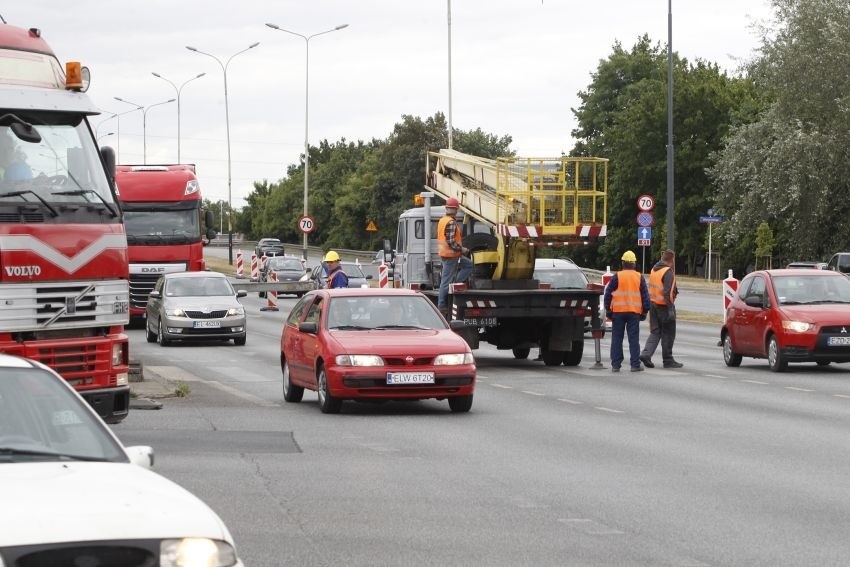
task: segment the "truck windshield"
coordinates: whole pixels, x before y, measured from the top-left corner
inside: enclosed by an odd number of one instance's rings
[[[200,240],[201,236],[199,212],[197,207],[176,209],[173,203],[167,204],[162,204],[164,208],[157,207],[155,203],[136,203],[132,204],[124,204],[124,222],[128,244],[174,244],[196,242]]]
[[[117,217],[117,210],[94,139],[82,115],[40,112],[35,113],[15,112],[15,116],[33,125],[41,137],[41,141],[37,143],[28,142],[20,139],[12,132],[7,123],[0,123],[0,207],[21,206],[22,200],[36,206],[40,204],[52,210],[56,214],[70,213],[79,215],[81,209],[99,213],[106,211],[113,217]]]

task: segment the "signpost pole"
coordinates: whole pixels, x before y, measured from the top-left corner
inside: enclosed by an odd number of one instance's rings
[[[712,249],[712,227],[713,223],[708,223],[709,227],[709,238],[708,253],[707,274],[707,278],[710,283],[711,280],[711,271]]]

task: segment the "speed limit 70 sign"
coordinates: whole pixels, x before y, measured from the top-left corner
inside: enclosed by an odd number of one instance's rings
[[[639,210],[644,211],[652,211],[654,207],[654,199],[651,195],[643,194],[638,199],[637,203]]]
[[[313,218],[309,216],[300,216],[298,223],[298,227],[301,232],[307,234],[312,232],[315,228],[315,222]]]

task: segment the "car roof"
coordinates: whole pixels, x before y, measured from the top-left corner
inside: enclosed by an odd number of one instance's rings
[[[557,258],[537,258],[535,261],[535,269],[546,268],[579,268],[572,260]]]
[[[222,278],[227,278],[224,274],[218,272],[208,271],[191,271],[189,272],[178,272],[163,274],[163,278],[164,277],[168,279],[187,278],[213,277]]]
[[[41,368],[33,362],[27,359],[5,354],[0,354],[0,367],[5,368]]]
[[[424,296],[420,291],[404,288],[337,288],[327,289],[323,288],[309,292],[314,294],[319,293],[326,294],[331,297],[344,296],[352,297],[350,296],[382,297],[405,296]]]

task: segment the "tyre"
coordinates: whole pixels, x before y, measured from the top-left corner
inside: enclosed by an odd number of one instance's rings
[[[787,367],[787,360],[783,357],[776,338],[775,335],[771,335],[768,340],[767,355],[768,353],[768,360],[771,371],[776,372],[783,372]]]
[[[576,366],[580,364],[583,355],[584,341],[582,340],[572,341],[572,350],[563,352],[563,364],[566,366]]]
[[[247,338],[247,334],[244,335],[239,337],[234,338],[234,344],[237,346],[243,346],[246,344]]]
[[[733,351],[732,342],[728,333],[723,336],[723,355],[725,364],[730,367],[737,367],[741,364],[742,356]]]
[[[336,414],[340,412],[342,403],[342,400],[338,399],[331,395],[328,384],[326,372],[323,366],[320,367],[317,379],[317,391],[320,411],[326,414]]]
[[[514,348],[512,350],[514,358],[519,360],[523,360],[527,359],[530,353],[530,348]]]
[[[481,233],[474,233],[463,238],[462,245],[467,248],[472,252],[484,250],[497,250],[499,241],[497,237],[489,234]]]
[[[822,367],[829,366],[831,362],[831,361],[823,360],[816,361],[816,363],[819,366],[824,366]]]
[[[161,317],[158,323],[157,342],[161,345],[159,346],[165,347],[170,345],[171,341],[165,337],[165,335],[161,319]]]
[[[545,366],[556,366],[561,365],[564,359],[564,351],[551,351],[547,349],[541,349],[541,357],[543,361]]]
[[[283,397],[286,402],[297,403],[301,401],[303,397],[304,389],[305,388],[292,384],[288,363],[284,361],[282,362],[283,382]]]
[[[146,335],[146,339],[148,343],[155,343],[157,340],[157,335],[156,333],[151,331],[148,325],[148,323],[146,320],[145,325]]]
[[[470,411],[473,401],[473,394],[453,397],[448,398],[449,407],[452,413],[465,413]]]

